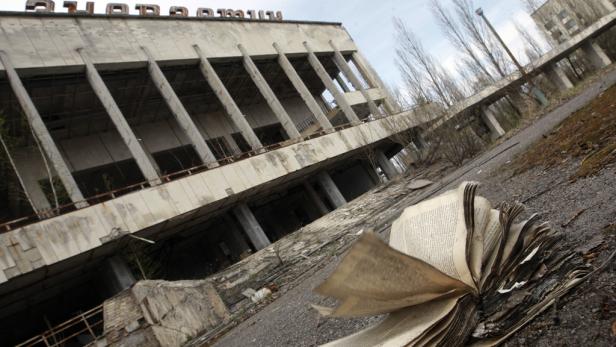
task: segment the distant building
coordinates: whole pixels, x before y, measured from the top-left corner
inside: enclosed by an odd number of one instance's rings
[[[531,14],[531,16],[539,28],[545,32],[548,39],[554,44],[559,44],[566,41],[608,13],[616,9],[616,0],[548,0]]]

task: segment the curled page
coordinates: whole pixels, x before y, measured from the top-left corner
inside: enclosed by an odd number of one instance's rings
[[[454,310],[460,298],[450,298],[432,301],[415,306],[403,309],[390,314],[385,320],[380,323],[349,336],[324,345],[322,347],[347,347],[351,346],[356,347],[366,347],[370,346],[389,347],[400,347],[409,345],[428,330],[436,325],[442,320],[447,318]]]
[[[341,304],[330,313],[334,316],[349,317],[375,315],[394,311],[402,308],[420,304],[434,299],[454,296],[460,293],[467,293],[472,290],[463,283],[446,275],[425,262],[402,253],[390,247],[372,233],[365,233],[349,251],[333,274],[315,290],[319,294],[336,298],[341,300]],[[324,309],[319,310],[325,314]]]

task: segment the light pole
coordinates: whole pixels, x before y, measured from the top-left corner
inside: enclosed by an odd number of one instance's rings
[[[518,61],[509,48],[502,39],[498,33],[484,14],[482,8],[478,8],[475,13],[482,18],[489,29],[499,42],[502,46],[520,72],[522,76],[529,85],[533,93],[538,100],[543,106],[547,106],[549,103],[542,91],[538,88],[536,86],[530,77],[526,72],[524,68]]]

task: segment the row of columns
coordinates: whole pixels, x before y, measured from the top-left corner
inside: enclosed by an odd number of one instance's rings
[[[237,228],[229,215],[224,217],[229,228],[228,232],[236,252],[241,253],[250,248],[242,235],[242,232],[257,251],[267,247],[272,243],[251,209],[246,202],[242,202],[233,208],[231,212],[241,227],[241,230]],[[103,265],[101,275],[105,290],[109,296],[114,295],[134,285],[137,281],[129,264],[122,256],[114,255],[107,259]],[[345,198],[328,172],[322,171],[315,176],[317,183],[325,198],[334,209],[341,207],[347,203]],[[309,181],[303,181],[303,186],[308,197],[322,216],[330,213],[330,209]],[[377,160],[381,168],[390,179],[397,175],[397,170],[381,150],[377,149]],[[374,169],[364,161],[362,165],[373,178],[374,183],[379,182],[378,175]]]
[[[612,63],[610,59],[600,46],[595,42],[590,39],[582,44],[581,49],[584,54],[592,64],[594,68],[598,70],[604,68]],[[565,91],[574,87],[574,85],[562,69],[558,66],[558,62],[556,62],[545,66],[544,72],[549,81],[557,87],[560,91]],[[489,128],[492,138],[496,139],[504,135],[505,131],[488,105],[483,105],[481,108],[481,117],[485,125]]]
[[[259,250],[269,246],[271,242],[251,210],[249,206],[245,203],[241,203],[233,209],[233,213],[239,222],[255,249]],[[316,181],[328,202],[336,209],[346,204],[347,201],[328,172],[323,171],[316,174]],[[398,170],[386,156],[382,150],[377,149],[375,152],[378,164],[390,181],[400,174]],[[309,181],[304,181],[303,186],[309,198],[322,215],[328,214],[330,210]]]
[[[79,208],[88,206],[66,162],[54,141],[6,52],[0,50],[0,61],[6,71],[9,82],[41,148],[61,181],[72,202]],[[143,175],[153,185],[161,184],[161,171],[152,156],[130,126],[85,49],[77,49],[83,61],[88,82],[107,113]],[[147,63],[148,72],[153,82],[178,124],[189,140],[203,163],[210,169],[219,165],[212,151],[148,48],[142,47]],[[199,68],[203,76],[218,98],[233,123],[253,150],[261,151],[263,146],[259,139],[206,56],[198,45],[192,46],[199,58]],[[242,55],[244,67],[286,132],[289,138],[296,139],[301,137],[299,130],[274,93],[245,48],[240,44],[238,48]],[[283,70],[323,130],[329,131],[334,127],[304,83],[278,43],[272,45],[278,53],[278,61]],[[344,94],[338,89],[308,42],[304,42],[308,55],[308,61],[328,90],[334,97],[349,122],[355,124],[360,121]],[[376,116],[381,113],[378,108],[335,44],[330,41],[334,54],[334,61],[356,90],[360,91],[366,100],[371,113]],[[352,58],[369,88],[373,87],[380,88],[387,96],[384,86],[372,69],[358,52],[354,52]],[[38,214],[49,207],[49,202],[37,199],[33,207]],[[239,154],[240,149],[230,135],[226,137],[233,153]],[[23,186],[24,190],[29,191],[35,188]]]
[[[233,213],[239,222],[255,249],[259,250],[269,246],[271,242],[251,210],[249,206],[245,203],[241,203],[233,209]],[[324,171],[317,175],[317,182],[321,188],[329,202],[337,209],[347,203],[344,197],[329,174]],[[330,211],[309,182],[304,182],[303,185],[309,197],[322,214],[326,214]]]
[[[248,205],[243,202],[233,208],[232,213],[241,226],[241,230],[237,229],[232,221],[229,221],[230,216],[225,217],[229,226],[229,234],[236,246],[236,251],[240,253],[250,248],[242,235],[242,231],[256,250],[260,250],[270,245],[271,241]],[[134,285],[137,281],[129,265],[123,257],[116,255],[107,259],[103,266],[101,277],[108,295],[114,295]],[[347,203],[345,198],[328,172],[322,171],[316,175],[316,181],[328,202],[335,209],[340,207]],[[310,200],[322,215],[328,214],[330,209],[309,181],[303,181],[303,186]],[[378,163],[389,179],[398,175],[398,171],[381,149],[375,150]],[[379,181],[376,171],[370,166],[363,162],[364,167],[372,176],[375,183]]]
[[[64,186],[67,193],[70,198],[79,208],[87,206],[83,196],[74,178],[71,173],[68,165],[55,143],[32,100],[26,90],[7,53],[0,50],[0,60],[3,66],[12,89],[24,113],[36,140],[44,151],[46,158],[50,161],[53,168]]]

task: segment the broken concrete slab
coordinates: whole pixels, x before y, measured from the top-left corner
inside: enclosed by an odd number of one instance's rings
[[[203,280],[197,281],[140,281],[133,286],[105,302],[103,306],[104,322],[104,339],[107,346],[127,346],[136,344],[142,346],[174,347],[183,345],[186,341],[223,323],[230,317],[229,311],[211,282]]]

